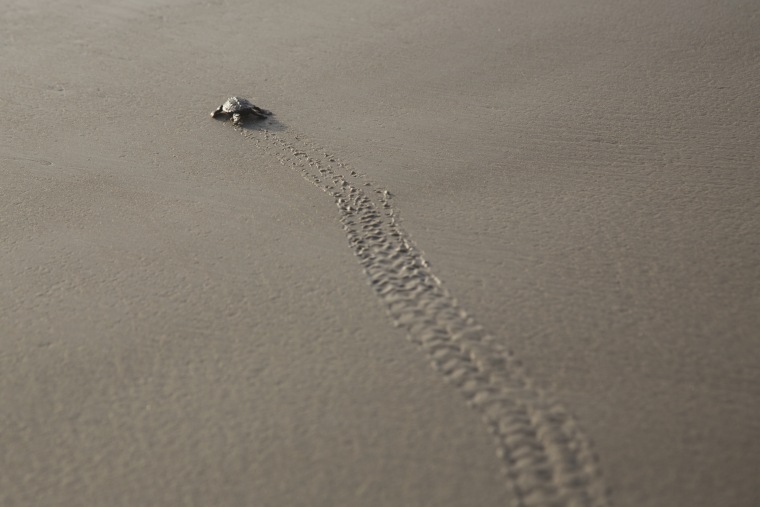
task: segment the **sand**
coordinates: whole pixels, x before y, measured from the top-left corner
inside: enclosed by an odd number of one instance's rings
[[[760,12],[754,2],[371,1],[263,2],[177,0],[109,2],[5,1],[0,29],[0,506],[150,505],[181,506],[461,506],[754,506],[760,502],[760,346],[759,176]],[[245,96],[276,115],[239,129],[208,116],[229,95]]]

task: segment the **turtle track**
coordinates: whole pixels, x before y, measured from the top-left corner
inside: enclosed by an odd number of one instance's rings
[[[257,144],[259,148],[276,156],[281,164],[299,171],[303,177],[334,199],[350,246],[369,279],[370,284],[395,325],[405,330],[409,339],[425,352],[433,366],[445,380],[462,394],[470,407],[479,413],[495,441],[513,504],[522,507],[604,507],[610,505],[597,460],[590,443],[568,411],[544,392],[532,384],[519,361],[466,313],[430,269],[429,265],[399,224],[397,211],[392,204],[392,195],[311,142],[292,134],[242,130],[243,135]]]

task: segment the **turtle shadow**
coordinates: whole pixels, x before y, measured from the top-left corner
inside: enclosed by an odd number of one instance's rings
[[[287,130],[287,126],[281,122],[272,115],[264,119],[246,118],[240,126],[245,130],[265,131],[282,132]]]
[[[286,125],[279,121],[273,115],[266,118],[256,118],[251,115],[245,117],[235,126],[245,131],[264,131],[281,132],[287,130]],[[216,121],[228,121],[231,123],[227,118],[220,117],[215,118]]]

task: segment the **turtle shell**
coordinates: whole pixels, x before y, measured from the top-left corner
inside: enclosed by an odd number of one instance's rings
[[[239,113],[244,111],[249,110],[254,107],[253,104],[246,99],[239,97],[231,97],[223,104],[222,108],[223,112],[232,114]]]

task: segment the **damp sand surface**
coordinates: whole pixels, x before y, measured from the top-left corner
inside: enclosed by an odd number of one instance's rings
[[[481,505],[754,506],[758,500],[760,390],[758,216],[758,13],[754,2],[535,2],[329,1],[276,4],[232,1],[36,2],[9,1],[0,25],[0,123],[0,505]],[[247,97],[276,116],[240,129],[208,117],[231,94]]]

